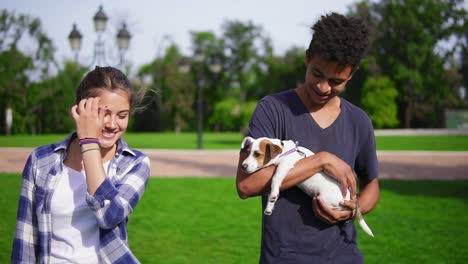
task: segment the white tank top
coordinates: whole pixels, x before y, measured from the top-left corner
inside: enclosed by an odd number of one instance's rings
[[[62,175],[57,175],[60,179],[52,197],[51,204],[52,226],[51,255],[50,263],[98,263],[99,235],[99,228],[94,214],[86,203],[87,187],[86,179],[84,171],[77,171],[64,165]],[[104,167],[106,174],[109,162],[105,162]]]

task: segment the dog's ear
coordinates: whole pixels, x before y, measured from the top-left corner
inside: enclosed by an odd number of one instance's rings
[[[282,148],[281,147],[277,145],[272,143],[268,143],[266,146],[265,151],[265,161],[263,162],[267,163],[272,159],[273,159],[277,156],[282,152]]]
[[[279,155],[282,151],[282,147],[275,144],[269,144],[271,145],[270,150],[270,154],[272,158],[274,158]]]
[[[244,138],[241,144],[241,149],[243,149],[251,144],[251,143],[255,140],[251,137],[248,136]]]

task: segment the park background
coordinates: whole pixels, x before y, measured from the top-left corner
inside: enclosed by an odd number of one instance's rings
[[[305,9],[311,14],[303,30],[302,42],[286,47],[283,42],[280,52],[276,46],[278,35],[270,35],[267,24],[258,23],[254,18],[227,17],[218,24],[184,31],[186,40],[175,36],[181,32],[163,32],[164,23],[153,25],[159,36],[152,49],[145,50],[147,61],[137,57],[132,49],[142,49],[137,40],[139,14],[113,12],[127,7],[120,1],[86,1],[89,24],[100,5],[113,22],[102,35],[107,50],[103,57],[127,73],[135,87],[146,91],[145,108],[133,117],[128,136],[130,145],[141,149],[194,149],[202,147],[197,142],[203,133],[203,148],[213,150],[237,150],[257,101],[267,94],[293,88],[305,78],[304,52],[310,41],[311,32],[309,28],[322,13],[331,11],[360,16],[368,22],[372,33],[372,45],[359,70],[346,88],[343,97],[364,109],[369,115],[375,128],[391,135],[377,137],[378,151],[422,151],[431,155],[429,151],[466,153],[468,146],[467,128],[468,46],[467,3],[463,1],[397,1],[382,0],[378,1],[329,1],[335,6],[314,10],[315,2],[287,1],[292,10]],[[180,174],[180,178],[151,178],[144,197],[130,218],[129,229],[130,244],[143,263],[255,263],[258,259],[261,215],[259,198],[243,201],[237,198],[233,177],[196,178]],[[0,147],[30,148],[58,140],[75,128],[68,109],[74,104],[75,90],[82,76],[94,66],[97,59],[91,33],[83,34],[83,46],[78,54],[69,49],[65,57],[58,41],[68,41],[67,36],[50,35],[40,18],[22,10],[21,5],[28,5],[28,1],[6,1],[0,4]],[[365,218],[377,234],[374,240],[360,233],[360,245],[369,263],[462,263],[468,255],[467,240],[467,180],[398,180],[386,179],[381,181],[382,195],[379,206]],[[0,223],[0,263],[8,262],[14,226],[20,181],[19,173],[1,173],[0,177],[1,211],[6,220]],[[131,34],[130,47],[120,50],[115,47],[115,35],[124,23]],[[188,16],[192,4],[173,14],[189,25],[204,15],[199,6],[194,16]],[[267,12],[280,3],[269,1],[256,12]],[[295,13],[283,8],[284,13],[277,20],[286,20]],[[62,26],[70,30],[75,21],[61,19]],[[415,135],[392,135],[392,131],[416,131]],[[204,12],[219,12],[224,8],[218,4],[218,9],[205,9]],[[107,10],[107,4],[114,6],[111,14]],[[441,179],[454,179],[449,175],[441,175]],[[135,1],[132,5],[143,5],[143,1]],[[85,31],[82,23],[76,28]]]

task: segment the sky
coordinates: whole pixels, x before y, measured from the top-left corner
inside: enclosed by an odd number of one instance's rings
[[[115,42],[115,36],[119,26],[124,20],[128,25],[128,29],[132,35],[130,47],[126,54],[126,60],[132,63],[133,67],[138,67],[154,60],[169,43],[163,36],[168,35],[181,49],[186,56],[192,54],[190,43],[190,31],[210,31],[221,37],[223,23],[228,20],[235,20],[245,22],[250,21],[262,27],[264,32],[271,38],[275,55],[280,55],[293,46],[307,48],[311,35],[310,27],[321,15],[332,11],[346,14],[349,6],[357,0],[197,0],[134,0],[130,1],[120,0],[111,1],[97,0],[0,0],[0,9],[6,9],[17,14],[26,14],[40,19],[44,30],[51,39],[57,49],[56,58],[60,63],[65,59],[73,59],[73,54],[69,45],[68,36],[75,22],[83,37],[79,60],[83,64],[91,63],[93,54],[93,46],[97,36],[95,32],[92,19],[101,4],[109,19],[105,34],[106,48],[108,52],[108,62],[116,62],[118,58]],[[19,47],[26,52],[33,50],[32,43],[25,39]]]

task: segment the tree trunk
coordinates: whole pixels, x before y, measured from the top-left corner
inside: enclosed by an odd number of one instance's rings
[[[407,128],[411,128],[411,124],[413,113],[413,83],[410,81],[408,84],[408,89],[406,98],[406,102],[404,116],[404,127]]]
[[[404,128],[411,128],[411,126],[413,107],[412,99],[410,97],[406,102],[405,108],[404,121]]]
[[[182,121],[180,117],[180,113],[178,112],[177,112],[175,114],[175,133],[178,134],[181,132],[181,125],[182,127],[181,123]]]

